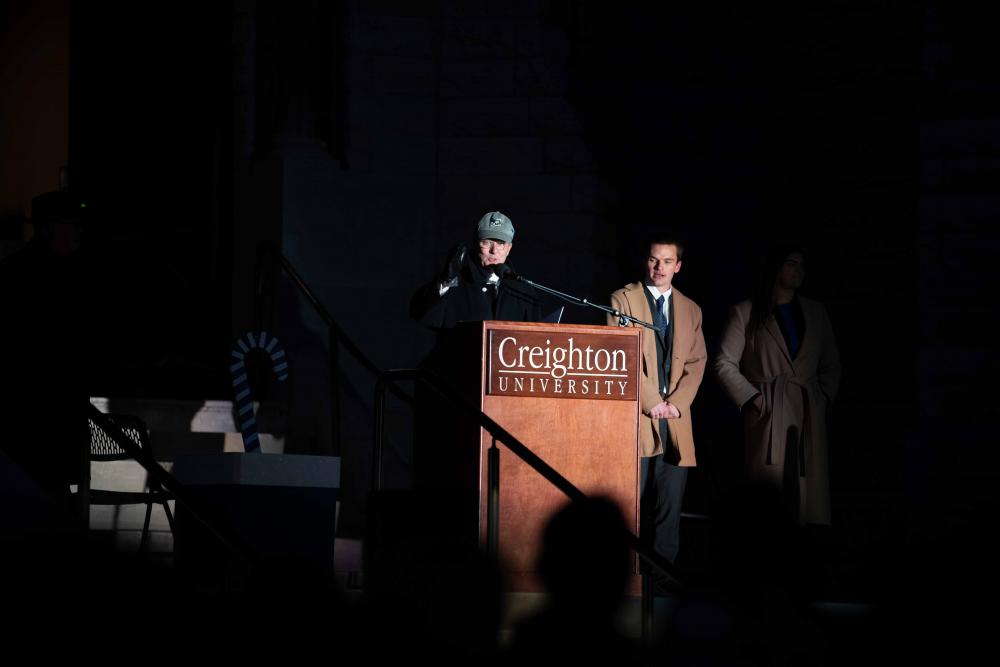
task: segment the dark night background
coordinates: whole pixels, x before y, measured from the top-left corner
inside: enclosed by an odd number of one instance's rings
[[[58,167],[69,165],[70,187],[88,200],[87,252],[95,265],[95,321],[82,323],[112,342],[90,395],[144,398],[228,399],[227,356],[234,336],[262,325],[282,335],[303,382],[295,389],[261,386],[258,391],[307,403],[304,412],[329,410],[326,328],[286,282],[274,283],[262,309],[253,296],[258,246],[266,240],[280,247],[345,330],[381,369],[414,366],[433,341],[407,316],[409,294],[442,267],[448,247],[468,236],[484,211],[502,209],[517,227],[512,266],[542,284],[599,301],[637,276],[643,235],[668,229],[688,240],[678,287],[702,305],[709,348],[713,352],[730,305],[748,296],[760,256],[774,240],[795,240],[805,245],[809,267],[804,292],[827,303],[840,348],[843,382],[831,425],[831,474],[836,541],[847,559],[961,526],[972,509],[994,499],[998,477],[991,394],[982,386],[998,367],[990,327],[997,231],[1000,118],[997,47],[988,22],[943,2],[810,1],[779,9],[752,3],[638,3],[554,0],[289,2],[238,0],[230,3],[164,3],[122,9],[77,2],[6,3],[0,13],[0,189],[4,252],[17,247],[32,195],[58,188]],[[737,415],[708,375],[694,410],[700,466],[687,501],[694,506],[731,478],[740,459]],[[371,439],[373,378],[341,350],[340,441],[347,497],[363,497]],[[408,407],[391,405],[390,480],[406,482]],[[600,322],[602,317],[567,306],[567,321]],[[329,439],[316,438],[314,452],[329,452]]]

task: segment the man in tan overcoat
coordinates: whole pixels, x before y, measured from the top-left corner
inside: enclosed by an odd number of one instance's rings
[[[747,474],[754,480],[766,482],[779,489],[801,523],[829,525],[831,519],[828,471],[826,414],[839,385],[839,360],[831,325],[825,308],[821,303],[798,295],[804,276],[804,259],[802,253],[788,246],[771,251],[755,298],[738,303],[731,311],[714,364],[714,370],[726,393],[743,412],[746,449]]]
[[[681,505],[689,468],[696,465],[691,413],[691,407],[704,374],[707,353],[702,328],[702,314],[698,305],[672,286],[672,278],[681,270],[683,246],[672,237],[654,238],[646,247],[644,279],[626,286],[611,295],[612,308],[655,326],[657,331],[642,327],[642,361],[640,389],[641,412],[639,442],[642,459],[641,482],[643,530],[657,552],[672,562],[678,553]],[[617,317],[608,316],[609,325],[618,324]]]

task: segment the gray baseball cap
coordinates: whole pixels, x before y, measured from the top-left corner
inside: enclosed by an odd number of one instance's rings
[[[512,242],[514,235],[514,228],[510,219],[505,215],[497,210],[486,214],[479,220],[476,236],[478,240],[489,239],[495,239],[509,243]]]

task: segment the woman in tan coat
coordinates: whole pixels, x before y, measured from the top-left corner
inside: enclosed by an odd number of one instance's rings
[[[839,381],[839,360],[831,326],[824,305],[798,295],[804,276],[804,256],[798,249],[787,246],[769,252],[762,281],[754,298],[737,304],[732,310],[714,364],[714,370],[725,391],[743,413],[748,475],[755,481],[765,481],[779,488],[802,523],[830,524],[826,418],[827,410],[836,393]]]

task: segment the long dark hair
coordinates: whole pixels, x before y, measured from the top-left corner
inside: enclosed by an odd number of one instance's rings
[[[774,309],[774,284],[786,260],[791,254],[796,253],[805,256],[800,246],[790,243],[783,243],[774,246],[767,252],[757,286],[752,298],[752,305],[749,326],[750,332],[756,332],[763,328]]]

